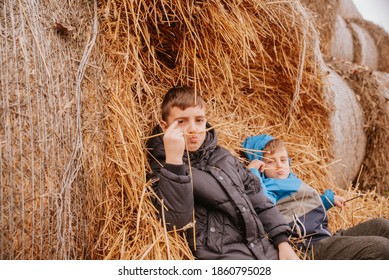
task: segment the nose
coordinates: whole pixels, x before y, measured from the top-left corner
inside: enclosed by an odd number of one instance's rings
[[[194,121],[189,121],[188,125],[186,129],[188,134],[193,134],[197,132],[197,128]]]

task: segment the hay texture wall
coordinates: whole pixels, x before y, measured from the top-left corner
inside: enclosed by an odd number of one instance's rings
[[[90,205],[83,168],[84,152],[89,149],[84,146],[85,130],[88,126],[86,116],[89,106],[93,106],[93,97],[88,97],[88,89],[93,78],[92,73],[86,74],[93,44],[97,36],[97,14],[87,1],[54,1],[50,2],[18,1],[2,1],[0,20],[0,73],[1,77],[0,140],[0,175],[0,259],[52,259],[85,258],[90,255],[90,249],[93,245],[90,234],[85,229],[94,219],[94,204]]]
[[[319,190],[335,186],[330,171],[332,160],[332,133],[330,117],[335,107],[328,100],[318,36],[312,19],[299,1],[274,2],[245,0],[173,1],[156,0],[152,1],[67,1],[59,0],[46,3],[25,1],[3,1],[0,20],[1,69],[0,148],[0,259],[193,259],[192,255],[179,232],[166,232],[158,219],[150,199],[154,196],[146,177],[148,171],[146,142],[159,119],[161,98],[170,87],[185,84],[194,86],[206,101],[210,124],[217,128],[220,144],[240,157],[242,140],[249,135],[268,133],[282,138],[288,145],[296,173]],[[353,224],[373,216],[388,216],[387,199],[374,192],[365,192],[362,200],[350,202],[350,213],[329,212],[333,229]],[[347,198],[355,196],[360,190],[349,188],[336,190]]]
[[[383,28],[371,22],[364,20],[351,0],[333,0],[321,1],[309,1],[301,0],[305,7],[312,12],[316,19],[315,23],[320,33],[320,48],[324,56],[326,64],[332,67],[326,84],[329,92],[329,98],[336,101],[341,99],[345,101],[336,103],[333,117],[334,139],[333,144],[334,164],[332,169],[338,186],[345,188],[351,182],[363,189],[376,189],[380,194],[388,195],[389,187],[389,178],[386,163],[389,159],[387,139],[389,135],[385,120],[388,115],[387,105],[388,100],[385,94],[388,90],[385,83],[380,82],[389,70],[388,63],[389,55],[389,36]]]

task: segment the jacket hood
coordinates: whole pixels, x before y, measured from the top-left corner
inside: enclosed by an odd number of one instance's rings
[[[267,134],[262,134],[254,136],[253,136],[246,138],[242,144],[243,148],[247,149],[246,150],[245,153],[248,159],[251,161],[255,159],[262,160],[263,156],[263,151],[268,142],[275,138]]]

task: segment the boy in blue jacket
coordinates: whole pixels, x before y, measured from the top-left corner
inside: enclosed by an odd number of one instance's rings
[[[332,190],[326,190],[323,195],[319,195],[317,191],[299,179],[290,169],[290,163],[285,144],[280,140],[265,134],[247,138],[243,143],[243,147],[250,162],[248,168],[261,180],[263,192],[280,210],[293,230],[291,239],[299,249],[307,253],[308,258],[319,259],[389,259],[389,221],[382,218],[372,219],[349,229],[340,231],[332,235],[328,227],[328,218],[325,212],[334,206],[343,208],[345,201],[343,197],[335,195]]]

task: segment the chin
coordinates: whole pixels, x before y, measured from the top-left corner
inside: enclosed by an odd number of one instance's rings
[[[191,152],[195,152],[200,148],[196,146],[194,147],[192,147],[188,146],[188,151]]]

